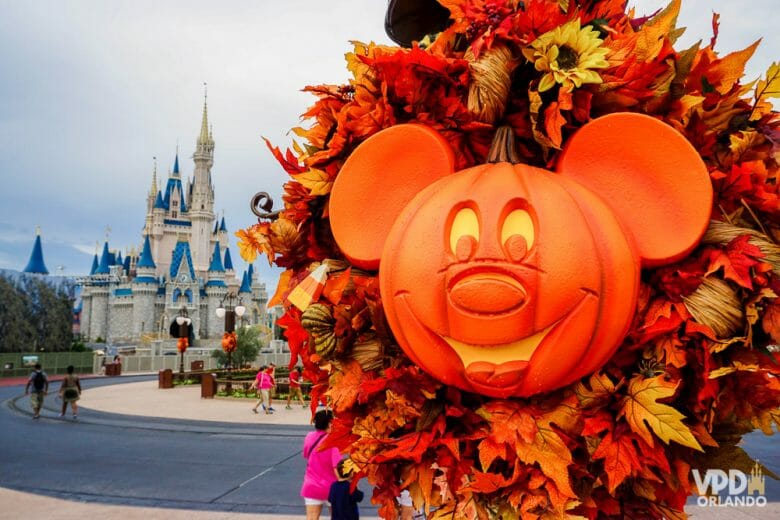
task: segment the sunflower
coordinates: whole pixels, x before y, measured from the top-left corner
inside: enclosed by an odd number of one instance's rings
[[[599,33],[590,26],[580,28],[580,19],[574,19],[540,36],[527,48],[523,50],[524,56],[535,65],[536,70],[546,72],[539,83],[539,93],[548,90],[558,83],[566,88],[579,87],[584,83],[602,84],[602,78],[593,69],[605,68],[609,65],[605,58],[608,49],[600,47],[603,42],[599,37]]]

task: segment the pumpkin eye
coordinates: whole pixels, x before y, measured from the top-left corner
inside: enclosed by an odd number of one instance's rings
[[[474,210],[468,207],[464,207],[457,212],[452,222],[450,230],[450,250],[455,254],[458,249],[458,242],[462,237],[471,236],[474,242],[478,242],[480,237],[479,228],[479,223],[478,218]]]
[[[528,211],[521,209],[514,209],[505,218],[501,231],[501,242],[509,255],[513,260],[518,261],[523,257],[527,251],[531,249],[535,241],[535,233],[533,220]],[[524,248],[521,247],[521,242],[524,242]],[[524,249],[522,252],[517,248]]]

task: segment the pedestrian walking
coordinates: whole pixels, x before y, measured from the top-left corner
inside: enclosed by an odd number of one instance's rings
[[[74,366],[69,365],[66,370],[67,374],[63,379],[59,390],[59,394],[62,401],[62,405],[60,417],[64,417],[68,404],[71,404],[73,420],[77,419],[78,407],[77,402],[80,398],[82,390],[78,376],[74,375]]]
[[[331,484],[329,495],[329,502],[331,506],[331,520],[359,520],[359,512],[358,503],[362,501],[364,495],[362,491],[358,489],[350,492],[351,484],[350,480],[354,472],[349,468],[348,463],[349,459],[344,459],[339,461],[336,467],[337,480]]]
[[[336,481],[335,468],[341,458],[338,448],[319,449],[322,442],[327,436],[333,416],[332,410],[319,410],[314,417],[314,423],[315,431],[308,433],[304,440],[302,453],[307,462],[306,469],[300,494],[303,498],[306,508],[306,520],[319,520],[323,505],[327,503],[331,485]]]
[[[289,389],[286,407],[286,409],[292,409],[291,403],[295,395],[300,402],[303,408],[307,408],[303,398],[301,387],[302,379],[300,366],[296,366],[289,374]]]
[[[48,393],[49,380],[46,374],[42,369],[40,363],[36,363],[34,369],[29,378],[25,388],[25,395],[30,393],[31,397],[31,404],[33,411],[33,419],[38,419],[40,416],[40,412],[43,405],[45,395]],[[29,391],[32,386],[32,392]]]
[[[260,368],[253,383],[251,384],[250,389],[259,389],[261,394],[255,405],[251,410],[255,413],[259,413],[258,409],[261,403],[266,414],[274,413],[270,405],[270,390],[273,386],[273,380],[267,371],[268,367],[264,365],[260,367]]]

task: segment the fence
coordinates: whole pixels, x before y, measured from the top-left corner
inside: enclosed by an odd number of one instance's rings
[[[64,374],[68,365],[73,365],[76,373],[88,373],[92,372],[94,354],[90,352],[31,352],[27,353],[6,353],[0,354],[0,377],[16,377],[30,375],[36,363],[40,363],[44,371],[48,374]]]
[[[170,369],[177,373],[180,365],[180,355],[173,356],[169,355],[141,355],[120,356],[122,365],[122,374],[139,373],[154,373],[164,369]],[[216,360],[209,355],[203,354],[184,354],[184,369],[189,372],[192,361],[204,361],[203,370],[214,370],[218,368]],[[290,354],[260,354],[254,364],[258,366],[272,362],[279,366],[286,366],[290,358]],[[94,363],[91,368],[92,372],[97,374],[101,373],[102,363],[105,358],[101,356],[95,356]],[[110,358],[105,362],[111,362]]]

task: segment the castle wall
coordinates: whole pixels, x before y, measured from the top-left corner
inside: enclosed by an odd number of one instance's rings
[[[155,318],[155,310],[156,286],[144,287],[140,284],[134,287],[133,294],[132,331],[133,337],[141,337],[146,334],[157,333],[159,327],[158,322]]]
[[[134,338],[133,331],[133,296],[123,296],[121,297],[112,297],[109,303],[108,330],[106,339],[108,343],[130,341]]]

